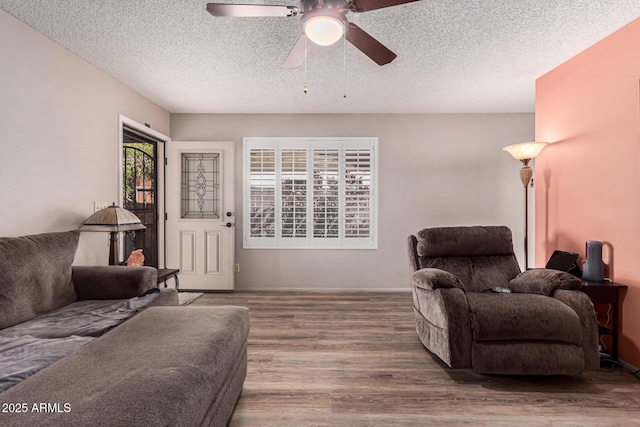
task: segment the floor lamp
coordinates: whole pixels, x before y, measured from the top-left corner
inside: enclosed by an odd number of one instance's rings
[[[546,142],[524,142],[503,147],[505,148],[502,149],[512,155],[515,159],[520,160],[523,165],[519,173],[521,181],[523,185],[524,209],[524,265],[525,271],[528,267],[528,187],[531,182],[533,173],[532,169],[529,166],[529,162],[537,156],[548,143]]]
[[[119,264],[119,252],[118,236],[120,232],[134,230],[140,230],[146,228],[135,214],[125,209],[119,207],[114,204],[111,206],[97,211],[84,221],[83,225],[80,227],[80,231],[87,231],[110,232],[110,248],[109,265],[115,265]]]

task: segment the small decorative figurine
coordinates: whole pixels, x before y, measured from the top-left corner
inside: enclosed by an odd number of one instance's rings
[[[127,266],[143,266],[145,257],[144,257],[142,249],[138,249],[133,251],[132,251],[130,255],[127,260]]]

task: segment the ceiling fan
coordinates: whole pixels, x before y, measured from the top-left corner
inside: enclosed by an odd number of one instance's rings
[[[321,45],[330,45],[336,42],[344,35],[345,39],[379,65],[384,65],[393,61],[397,55],[355,24],[348,21],[347,14],[364,12],[413,2],[421,0],[300,0],[299,6],[211,3],[207,4],[207,10],[211,15],[219,17],[292,17],[300,15],[303,32],[283,63],[283,68],[297,68],[303,65],[306,57],[305,36],[315,43]]]

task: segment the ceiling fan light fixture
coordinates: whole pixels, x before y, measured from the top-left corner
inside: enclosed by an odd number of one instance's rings
[[[337,10],[324,9],[314,9],[305,13],[301,22],[306,36],[314,43],[323,46],[328,46],[334,44],[343,37],[348,22],[345,16]]]

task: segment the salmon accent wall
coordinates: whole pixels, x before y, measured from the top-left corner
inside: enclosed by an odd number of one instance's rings
[[[536,83],[536,140],[554,142],[545,148],[535,162],[535,255],[535,266],[542,267],[554,249],[576,252],[585,257],[585,241],[590,240],[604,241],[605,270],[613,281],[628,285],[628,290],[622,294],[621,319],[620,358],[636,367],[640,366],[640,57],[640,20],[639,18],[538,79]],[[599,309],[599,318],[607,315]]]

